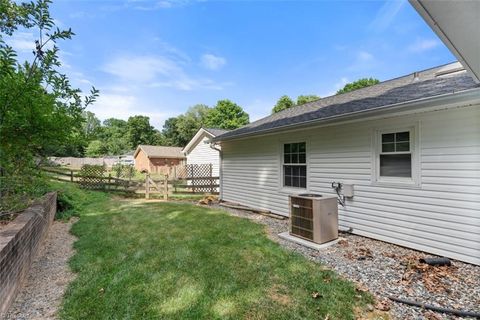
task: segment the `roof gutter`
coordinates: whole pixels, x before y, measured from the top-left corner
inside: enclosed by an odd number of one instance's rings
[[[449,93],[440,95],[433,97],[423,98],[400,103],[382,106],[370,109],[347,113],[324,118],[316,119],[295,124],[281,126],[232,136],[223,138],[220,136],[213,138],[212,141],[216,142],[234,140],[264,134],[274,133],[280,131],[305,127],[316,125],[320,125],[338,122],[341,120],[351,120],[385,114],[394,112],[415,110],[438,106],[453,105],[457,106],[463,102],[472,105],[480,102],[480,88],[475,88],[455,93]]]
[[[426,2],[423,0],[409,0],[410,3],[426,22],[448,48],[450,50],[469,73],[476,83],[480,83],[480,80],[477,74],[475,73],[466,60],[442,28],[424,5],[422,2]]]

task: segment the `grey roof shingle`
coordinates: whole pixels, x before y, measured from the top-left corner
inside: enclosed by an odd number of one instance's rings
[[[210,133],[215,137],[226,133],[229,132],[230,132],[230,130],[215,128],[204,128],[204,130],[208,131]]]
[[[185,156],[182,152],[182,148],[180,147],[157,146],[147,145],[139,145],[135,153],[135,157],[140,149],[144,151],[146,155],[150,158],[185,158]]]
[[[379,84],[338,95],[334,95],[276,113],[251,123],[245,126],[218,136],[213,140],[220,141],[240,136],[260,134],[265,131],[280,129],[284,127],[332,117],[345,116],[356,112],[392,106],[396,104],[457,92],[480,87],[469,75],[464,72],[439,76],[435,74],[442,70],[446,67],[442,66],[419,72],[415,81],[413,74],[379,83]]]

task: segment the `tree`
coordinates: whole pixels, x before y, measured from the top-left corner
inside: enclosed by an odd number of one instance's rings
[[[212,109],[205,105],[200,104],[189,108],[185,114],[178,116],[175,126],[178,134],[177,139],[178,137],[177,146],[184,146],[192,139],[195,134],[201,127],[206,126],[206,120],[208,115]]]
[[[130,147],[134,149],[139,145],[144,144],[150,145],[156,143],[157,136],[157,132],[154,127],[150,125],[149,117],[145,116],[137,115],[129,118],[127,122],[127,136]]]
[[[297,97],[297,105],[301,105],[310,102],[320,99],[320,97],[315,95],[301,95]]]
[[[80,146],[83,119],[82,113],[86,106],[94,102],[99,92],[93,87],[90,94],[84,97],[79,89],[72,87],[67,76],[59,71],[61,64],[59,57],[58,41],[71,39],[74,34],[71,29],[61,30],[55,26],[55,20],[49,15],[50,0],[39,0],[35,2],[21,3],[11,0],[0,0],[0,150],[0,212],[7,211],[27,203],[25,196],[35,197],[44,191],[40,186],[46,187],[38,165],[45,156],[56,153],[61,150],[70,150],[72,146]],[[4,42],[4,35],[13,36],[17,30],[31,30],[37,37],[31,61],[19,62],[15,50]],[[23,199],[20,204],[14,201],[10,203],[4,199]]]
[[[362,88],[374,85],[379,83],[380,81],[377,79],[373,78],[369,77],[371,78],[362,78],[350,83],[348,83],[341,89],[337,91],[337,94],[340,94],[353,91]]]
[[[97,138],[97,137],[100,132],[101,128],[101,124],[100,120],[96,117],[94,113],[89,111],[84,111],[83,113],[83,117],[85,120],[83,123],[83,130],[84,136],[86,141],[89,142]]]
[[[162,133],[166,141],[166,144],[172,146],[180,146],[181,142],[181,137],[177,127],[178,118],[176,117],[171,117],[166,120],[163,126]]]
[[[105,120],[98,136],[103,145],[103,149],[106,155],[119,155],[133,149],[130,145],[128,140],[127,133],[127,122],[120,119],[111,118]]]
[[[272,110],[272,113],[276,113],[287,109],[295,106],[295,103],[289,96],[285,95],[281,97],[280,97],[276,104]]]
[[[207,115],[206,114],[205,124],[207,127],[224,129],[235,129],[245,125],[249,123],[249,115],[238,105],[229,100],[226,99],[218,101],[215,107],[209,111]]]
[[[71,29],[61,30],[56,27],[54,20],[49,14],[50,0],[39,0],[35,2],[18,4],[14,1],[8,0],[2,0],[0,8],[0,76],[0,134],[2,138],[0,144],[0,166],[6,171],[17,172],[23,168],[36,166],[34,160],[52,153],[57,149],[61,149],[78,142],[82,121],[82,113],[85,107],[94,101],[98,95],[98,91],[93,87],[89,96],[83,97],[80,90],[72,87],[67,76],[59,71],[61,64],[58,56],[59,50],[56,45],[57,41],[70,39],[74,34]],[[3,41],[4,34],[11,35],[19,28],[24,29],[35,28],[39,38],[35,41],[35,48],[32,61],[18,62],[15,50]]]
[[[89,157],[96,157],[101,156],[106,154],[105,146],[102,141],[98,140],[91,140],[86,148],[85,155]]]

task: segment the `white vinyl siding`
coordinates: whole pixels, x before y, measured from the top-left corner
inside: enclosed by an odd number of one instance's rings
[[[307,156],[308,160],[308,192],[333,194],[332,181],[354,184],[354,198],[347,199],[345,208],[339,207],[340,227],[351,227],[354,233],[473,263],[480,264],[480,105],[449,110],[427,112],[412,115],[304,130],[234,141],[223,142],[223,200],[235,202],[288,216],[288,194],[296,190],[285,191],[278,187],[282,180],[281,163],[281,141],[308,138]],[[413,122],[418,125],[417,139],[418,147],[418,183],[414,185],[379,184],[375,182],[375,133],[377,128],[400,127],[411,126]]]
[[[212,164],[212,174],[217,177],[219,176],[219,172],[220,156],[218,151],[211,148],[208,142],[210,137],[204,134],[197,144],[191,149],[190,153],[186,155],[187,159],[187,164]]]

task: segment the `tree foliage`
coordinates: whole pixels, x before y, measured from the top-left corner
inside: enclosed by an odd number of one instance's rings
[[[300,105],[304,104],[320,99],[320,97],[316,95],[301,95],[297,97],[297,103],[295,104]]]
[[[353,91],[362,88],[374,85],[379,83],[380,81],[377,79],[373,78],[369,77],[371,78],[362,78],[350,83],[348,83],[341,89],[337,91],[337,94],[340,94]]]
[[[272,114],[297,106],[320,99],[320,97],[315,95],[301,95],[297,97],[297,99],[296,103],[288,96],[286,95],[281,96],[275,105],[272,110]]]
[[[167,145],[176,146],[185,146],[200,128],[204,127],[230,129],[235,129],[249,123],[249,116],[241,107],[229,100],[219,100],[214,108],[202,104],[196,105],[188,109],[186,113],[178,116],[167,119],[163,127],[162,134]]]
[[[137,115],[129,118],[127,122],[127,137],[129,145],[133,148],[135,148],[140,144],[152,145],[158,143],[158,131],[150,124],[149,117],[145,116]]]
[[[275,105],[272,110],[272,113],[276,113],[290,108],[295,106],[295,103],[289,96],[285,95],[281,97],[280,97],[276,104]]]
[[[21,4],[8,0],[1,0],[0,45],[0,134],[2,138],[0,144],[2,157],[0,165],[4,169],[18,170],[23,167],[31,166],[34,158],[44,156],[56,148],[76,143],[79,135],[82,131],[83,111],[86,106],[95,101],[99,91],[93,88],[89,96],[83,97],[79,89],[72,87],[67,76],[59,71],[60,63],[58,56],[59,50],[56,45],[57,41],[70,39],[74,34],[70,29],[64,30],[58,29],[49,13],[49,0],[40,0],[35,3]],[[5,35],[11,35],[19,28],[33,28],[37,29],[39,36],[35,43],[35,47],[33,61],[20,63],[14,50],[5,41]]]
[[[74,34],[71,29],[61,30],[55,26],[55,20],[49,15],[50,0],[44,0],[28,3],[20,3],[10,0],[0,0],[0,137],[0,177],[0,192],[3,197],[19,192],[19,182],[24,176],[31,180],[20,187],[24,188],[36,184],[31,181],[39,173],[36,168],[41,158],[57,150],[65,150],[78,144],[82,135],[83,109],[94,102],[99,92],[93,87],[89,95],[83,96],[79,89],[72,87],[67,76],[59,71],[60,63],[57,42],[70,39]],[[32,61],[20,62],[14,49],[5,42],[6,37],[14,35],[18,29],[24,30],[33,29],[38,36],[35,45]],[[15,184],[9,184],[11,176],[16,180]]]
[[[249,115],[238,105],[227,99],[216,102],[216,106],[209,111],[206,116],[206,123],[205,123],[207,127],[225,129],[235,129],[245,125],[249,123]]]
[[[162,131],[165,141],[168,145],[179,146],[185,146],[188,142],[202,126],[205,126],[207,114],[211,111],[211,108],[202,104],[198,104],[188,109],[185,113],[174,118],[167,119],[165,123]]]

